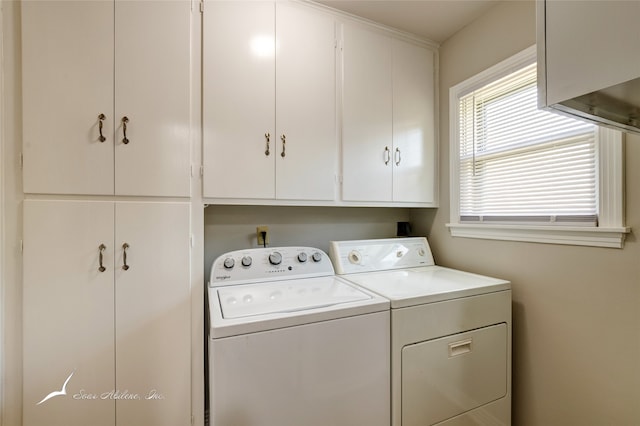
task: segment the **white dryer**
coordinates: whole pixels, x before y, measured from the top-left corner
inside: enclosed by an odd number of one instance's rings
[[[211,426],[388,426],[390,419],[390,320],[389,301],[373,292],[362,289],[335,275],[330,259],[322,250],[306,247],[282,247],[233,251],[217,258],[212,265],[208,294],[209,316],[209,417]]]
[[[391,239],[331,242],[330,255],[337,273],[359,286],[380,294],[391,301],[391,406],[393,426],[427,426],[510,425],[511,410],[511,289],[508,281],[436,266],[426,238],[395,238]]]

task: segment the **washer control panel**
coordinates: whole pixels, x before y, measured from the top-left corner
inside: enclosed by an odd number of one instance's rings
[[[328,255],[320,249],[309,247],[278,247],[274,248],[260,248],[232,251],[219,256],[212,264],[209,284],[211,287],[287,279],[326,276],[334,275],[334,269]]]
[[[378,271],[435,265],[434,260],[427,240],[423,237],[412,237],[410,238],[401,238],[366,240],[336,241],[330,242],[330,256],[337,274],[343,274]]]

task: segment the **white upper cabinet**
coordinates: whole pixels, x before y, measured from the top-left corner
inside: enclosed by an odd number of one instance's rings
[[[190,2],[185,0],[162,2],[97,1],[28,1],[22,3],[23,135],[24,191],[28,193],[102,195],[189,196],[190,189]]]
[[[433,51],[414,44],[394,39],[393,44],[393,156],[393,201],[402,202],[416,202],[435,203],[435,182],[437,174],[435,115],[434,55]]]
[[[388,35],[375,32],[353,25],[344,25],[343,68],[343,119],[342,142],[342,170],[343,176],[342,199],[349,201],[392,201],[392,137],[393,133],[392,118],[393,93],[392,88],[392,40]]]
[[[435,51],[419,44],[399,39],[382,32],[357,25],[344,24],[344,49],[342,161],[343,172],[342,199],[346,201],[396,203],[410,203],[422,205],[435,205],[436,148],[435,141]]]
[[[276,197],[280,199],[313,200],[333,200],[335,195],[337,163],[336,98],[336,47],[335,22],[331,17],[319,12],[313,12],[296,3],[278,3],[276,9],[276,143],[278,147],[276,158]]]
[[[640,77],[640,27],[638,23],[640,16],[640,2],[634,1],[545,1],[538,4],[542,9],[539,23],[544,36],[540,60],[545,60],[546,70],[546,104],[551,105]]]
[[[538,0],[537,7],[538,93],[540,106],[602,125],[632,133],[640,134],[640,24],[640,1],[560,1]]]
[[[191,132],[190,111],[190,20],[191,8],[189,0],[173,0],[169,1],[116,1],[115,12],[116,29],[115,34],[115,193],[122,195],[187,196],[190,192],[190,136]],[[125,144],[124,117],[128,119],[125,137],[130,141]]]
[[[24,1],[22,5],[23,150],[24,172],[24,191],[30,193],[114,194],[113,147],[114,100],[113,59],[114,52],[113,37],[114,6],[111,1],[62,2],[44,1]],[[102,124],[104,142],[100,142],[99,117],[102,113],[105,117]]]
[[[230,199],[334,200],[337,162],[335,36],[335,23],[331,16],[305,5],[293,3],[214,1],[205,4],[204,18],[203,99],[204,133],[203,137],[204,197]]]
[[[215,1],[206,3],[203,19],[203,102],[204,132],[203,137],[204,197],[243,198],[275,198],[275,173],[276,141],[275,127],[275,32],[274,5],[270,2],[235,2]]]

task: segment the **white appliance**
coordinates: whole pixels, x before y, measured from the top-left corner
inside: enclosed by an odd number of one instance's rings
[[[331,242],[330,255],[337,273],[361,287],[369,289],[391,300],[391,372],[392,426],[416,426],[509,425],[511,400],[511,297],[510,282],[436,266],[426,238],[398,238],[390,239]]]
[[[211,426],[388,426],[390,419],[390,320],[389,301],[375,293],[361,289],[336,275],[327,253],[307,246],[251,249],[230,252],[217,258],[212,265],[208,291],[209,313],[209,417]]]

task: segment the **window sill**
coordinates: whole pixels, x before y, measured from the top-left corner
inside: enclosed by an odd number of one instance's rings
[[[570,245],[617,248],[623,248],[626,235],[632,230],[626,227],[612,228],[561,226],[537,226],[515,225],[475,224],[462,224],[450,223],[446,225],[449,229],[452,236],[457,237],[498,240]]]

